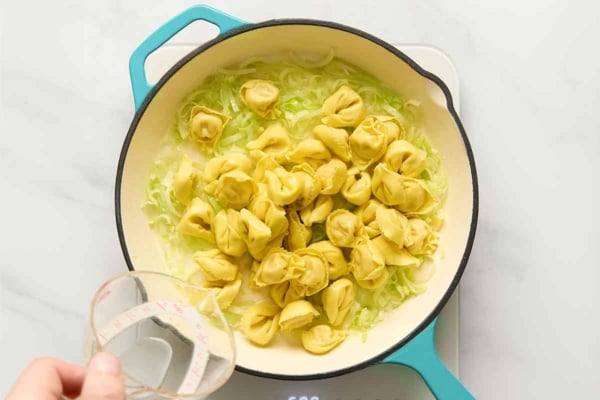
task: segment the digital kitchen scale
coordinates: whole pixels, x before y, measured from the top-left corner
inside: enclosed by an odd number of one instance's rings
[[[409,368],[397,365],[381,364],[338,377],[313,381],[294,381],[272,380],[235,372],[227,383],[210,397],[210,400],[250,399],[271,400],[379,400],[434,399],[434,397],[418,374]],[[448,368],[457,376],[459,371],[459,295],[458,288],[439,316],[435,332],[435,346],[440,357]],[[432,47],[424,46],[395,44],[397,47],[424,68],[443,80],[452,94],[455,108],[460,110],[458,77],[454,66],[449,58],[441,51]],[[196,48],[200,44],[188,39],[181,41],[182,35],[178,35],[149,56],[145,64],[148,81],[152,83],[157,81],[181,58]]]

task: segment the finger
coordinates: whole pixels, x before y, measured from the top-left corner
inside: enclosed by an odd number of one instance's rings
[[[89,363],[87,369],[85,379],[81,393],[81,400],[125,400],[125,391],[120,362],[116,357],[109,353],[102,352],[96,354]]]
[[[79,395],[85,375],[85,369],[81,366],[64,361],[50,358],[40,358],[32,362],[25,370],[19,378],[6,400],[58,400],[63,395],[70,397],[75,397]]]

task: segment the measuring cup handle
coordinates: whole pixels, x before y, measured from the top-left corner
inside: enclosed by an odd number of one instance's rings
[[[437,320],[434,320],[427,328],[399,350],[385,359],[383,363],[399,364],[410,367],[418,373],[423,379],[437,400],[474,400],[475,398],[443,363],[440,359],[434,347],[434,331]]]
[[[130,76],[136,111],[139,108],[150,91],[152,87],[147,80],[144,67],[147,57],[185,27],[194,21],[201,20],[208,22],[218,27],[221,34],[227,31],[240,26],[246,25],[248,23],[206,5],[198,5],[187,9],[164,24],[149,36],[135,49],[130,58],[129,65]]]

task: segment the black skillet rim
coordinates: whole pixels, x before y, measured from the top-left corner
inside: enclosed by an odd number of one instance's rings
[[[466,132],[454,107],[451,93],[443,81],[434,74],[424,69],[400,50],[388,43],[368,33],[342,24],[326,21],[307,19],[276,19],[257,23],[249,24],[230,30],[203,44],[177,62],[152,88],[137,111],[131,124],[123,144],[119,159],[115,187],[115,212],[119,241],[128,269],[135,271],[127,246],[122,224],[121,206],[120,201],[123,169],[129,146],[141,118],[152,99],[165,83],[181,68],[192,59],[207,49],[231,37],[257,29],[275,26],[290,25],[311,25],[341,30],[364,38],[386,49],[404,61],[419,74],[437,84],[443,92],[446,98],[448,110],[455,122],[461,135],[467,154],[470,166],[473,189],[473,207],[468,240],[457,272],[443,297],[421,324],[394,345],[385,351],[363,362],[347,367],[324,373],[294,376],[288,375],[267,373],[242,367],[236,365],[236,370],[263,378],[295,381],[331,378],[359,370],[381,361],[402,347],[426,328],[441,311],[455,290],[463,274],[470,255],[474,240],[477,224],[479,204],[478,181],[473,153]]]

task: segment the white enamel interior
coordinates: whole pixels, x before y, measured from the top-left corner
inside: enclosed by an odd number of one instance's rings
[[[435,83],[424,77],[395,55],[379,45],[358,35],[334,28],[311,25],[278,25],[254,30],[231,37],[206,50],[192,59],[168,79],[144,111],[131,141],[122,172],[121,202],[122,228],[132,262],[136,269],[166,271],[155,237],[140,208],[150,167],[159,149],[159,145],[172,121],[182,99],[192,90],[200,85],[205,77],[218,69],[257,55],[267,55],[291,50],[326,53],[332,48],[336,55],[368,71],[406,97],[421,101],[421,121],[436,149],[440,152],[449,182],[449,191],[445,209],[446,224],[440,233],[440,247],[438,254],[443,255],[425,293],[407,302],[390,314],[368,334],[368,339],[364,344],[357,336],[346,340],[340,347],[326,355],[316,356],[278,340],[266,348],[254,347],[238,332],[236,339],[239,366],[264,373],[295,376],[318,374],[336,371],[359,364],[384,352],[408,335],[433,311],[447,291],[458,270],[467,245],[473,209],[473,191],[470,166],[465,147],[457,126],[448,111],[443,93]]]

